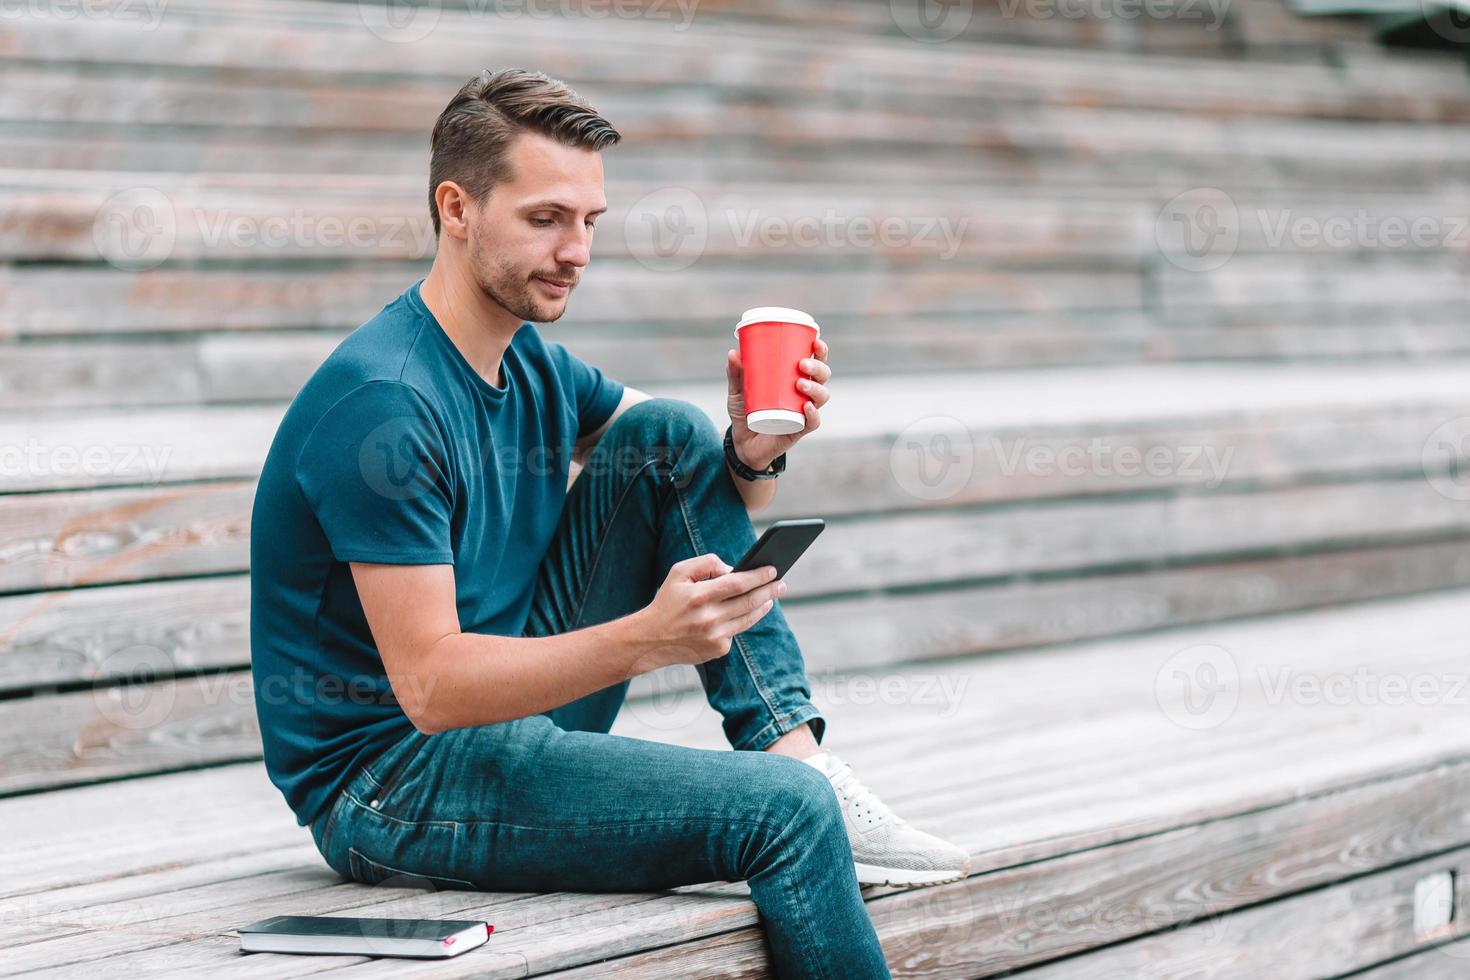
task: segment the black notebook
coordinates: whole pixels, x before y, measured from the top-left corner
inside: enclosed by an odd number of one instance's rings
[[[272,916],[239,929],[242,952],[316,953],[425,958],[452,957],[484,944],[494,927],[485,921],[308,916]]]

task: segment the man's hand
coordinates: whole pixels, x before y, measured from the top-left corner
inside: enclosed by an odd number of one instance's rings
[[[633,615],[639,620],[639,643],[644,652],[634,670],[640,673],[673,663],[699,664],[728,654],[734,636],[757,624],[771,609],[776,598],[785,593],[785,582],[775,581],[775,567],[770,565],[735,573],[716,554],[708,553],[674,563],[650,605]]]
[[[827,361],[829,346],[818,336],[812,356],[799,361],[799,370],[804,374],[797,382],[798,390],[809,399],[804,405],[805,427],[799,432],[783,435],[772,435],[753,432],[748,426],[743,388],[743,369],[738,347],[727,352],[728,410],[732,428],[732,438],[736,454],[745,464],[760,471],[768,468],[772,461],[820,425],[820,408],[828,402],[830,395],[825,383],[831,378],[832,373]]]

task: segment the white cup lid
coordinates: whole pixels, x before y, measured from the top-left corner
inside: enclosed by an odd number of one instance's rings
[[[736,328],[737,338],[739,329],[752,323],[775,321],[789,322],[808,325],[813,327],[820,335],[820,328],[816,321],[808,314],[795,309],[779,307],[759,307],[745,310]]]

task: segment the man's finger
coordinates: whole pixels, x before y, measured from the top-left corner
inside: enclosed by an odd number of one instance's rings
[[[709,585],[710,594],[715,599],[721,601],[744,594],[771,580],[774,566],[763,566],[746,571],[729,573],[715,578]]]

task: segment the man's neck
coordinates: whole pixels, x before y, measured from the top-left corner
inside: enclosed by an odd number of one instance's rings
[[[471,366],[488,382],[498,387],[504,387],[502,367],[504,352],[523,322],[485,295],[476,282],[466,272],[448,269],[437,258],[420,289],[423,302]]]

